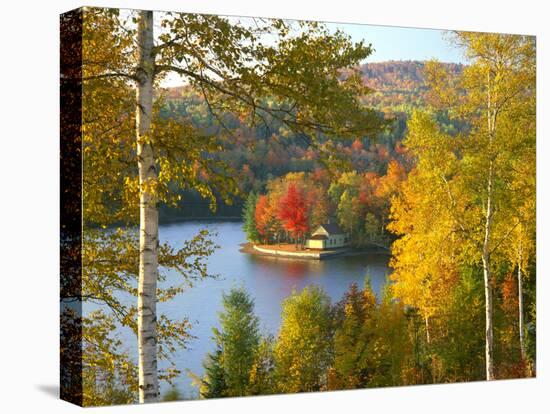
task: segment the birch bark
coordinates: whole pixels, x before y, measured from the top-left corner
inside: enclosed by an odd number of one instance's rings
[[[482,257],[484,280],[485,304],[486,332],[485,343],[486,341],[486,380],[494,380],[493,345],[493,305],[492,278],[490,258],[490,252],[491,234],[493,211],[493,168],[492,161],[489,170],[489,174],[487,188],[487,204],[486,211],[485,232],[483,244]]]
[[[493,215],[494,213],[493,199],[494,185],[494,163],[492,159],[492,147],[495,131],[495,110],[494,112],[491,90],[492,85],[490,72],[487,72],[487,116],[489,143],[489,161],[487,181],[487,191],[484,235],[482,251],[482,259],[484,278],[485,308],[486,330],[485,343],[486,365],[486,380],[494,380],[493,343],[493,305],[492,278],[490,256],[490,251]]]
[[[139,173],[140,193],[140,214],[139,237],[140,250],[139,265],[138,296],[138,356],[139,378],[139,403],[158,401],[157,350],[156,311],[156,292],[158,269],[158,218],[157,201],[155,193],[155,185],[157,181],[157,174],[153,149],[151,142],[151,128],[153,93],[154,59],[152,51],[153,47],[153,11],[140,11],[138,27],[138,51],[139,61],[137,69],[136,120],[137,155]]]

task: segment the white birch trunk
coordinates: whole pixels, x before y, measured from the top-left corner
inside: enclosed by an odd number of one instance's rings
[[[152,54],[153,42],[153,11],[141,11],[138,26],[138,46],[139,62],[137,70],[136,121],[137,154],[140,188],[140,215],[139,238],[140,249],[138,291],[138,356],[139,378],[139,403],[158,401],[157,352],[156,309],[156,293],[158,269],[158,214],[156,197],[154,190],[157,177],[153,148],[150,141],[153,95],[154,59]]]
[[[482,258],[484,278],[485,307],[486,331],[485,341],[486,367],[486,380],[494,380],[493,347],[493,308],[492,285],[492,277],[490,259],[490,245],[493,210],[493,168],[492,161],[489,170],[489,175],[487,189],[488,193],[487,200],[485,230],[482,253]]]
[[[493,345],[493,309],[492,286],[492,279],[490,257],[490,250],[492,223],[494,209],[493,202],[494,165],[492,160],[490,160],[488,169],[486,210],[485,215],[485,231],[482,250],[482,258],[484,278],[485,307],[486,331],[485,345],[486,363],[486,380],[494,380]],[[492,143],[494,137],[495,127],[495,122],[491,96],[491,79],[489,71],[487,77],[487,116],[489,140],[490,144]],[[492,151],[491,146],[487,150]]]
[[[492,276],[490,266],[489,256],[484,247],[483,260],[484,283],[485,299],[486,334],[485,339],[486,344],[485,348],[486,360],[486,380],[494,380],[493,350],[493,323],[492,319],[493,311],[492,284]]]
[[[430,334],[429,318],[427,317],[425,317],[425,322],[426,336],[426,340],[428,345],[431,343]]]

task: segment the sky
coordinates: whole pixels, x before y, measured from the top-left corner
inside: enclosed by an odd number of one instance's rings
[[[340,29],[351,37],[352,41],[358,42],[365,39],[366,44],[370,43],[375,51],[364,62],[379,62],[391,60],[423,60],[436,59],[442,62],[468,63],[460,50],[451,46],[444,36],[446,31],[434,29],[425,29],[356,24],[326,23],[327,27],[333,31]],[[181,85],[182,81],[178,75],[170,74],[162,83],[163,88]]]
[[[466,63],[466,59],[458,49],[451,46],[444,37],[445,31],[433,29],[424,29],[369,25],[355,24],[330,24],[326,25],[335,31],[337,27],[349,35],[353,41],[365,40],[366,43],[371,43],[376,52],[367,58],[366,62],[378,62],[390,60],[426,60],[434,58],[443,62]]]

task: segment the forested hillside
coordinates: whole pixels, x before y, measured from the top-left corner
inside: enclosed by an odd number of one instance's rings
[[[225,132],[227,139],[221,139],[223,134],[219,134],[224,150],[220,157],[238,174],[242,197],[236,200],[231,207],[219,202],[215,213],[206,209],[207,203],[194,191],[184,191],[182,195],[186,199],[175,208],[165,207],[161,209],[161,220],[174,220],[209,216],[230,217],[239,217],[243,200],[250,191],[265,192],[267,181],[294,172],[314,172],[324,167],[319,163],[319,152],[306,137],[294,134],[279,122],[269,119],[250,128],[248,120],[229,115],[222,119],[215,119],[201,93],[190,86],[166,88],[159,93],[162,104],[161,113],[164,117],[189,121],[198,127],[204,129],[206,135]],[[410,163],[401,144],[406,130],[406,121],[415,109],[425,108],[429,99],[424,73],[425,61],[390,61],[377,63],[366,63],[361,66],[362,80],[373,91],[363,98],[363,103],[378,110],[388,123],[384,132],[378,137],[358,136],[353,140],[325,141],[325,145],[331,146],[351,164],[352,169],[360,173],[372,172],[384,176],[392,159],[408,168]],[[443,130],[452,134],[463,128],[458,121],[450,121],[445,112],[441,111],[435,114]],[[461,64],[442,64],[450,73],[459,74],[463,68]]]
[[[384,112],[408,112],[413,108],[424,107],[426,102],[428,89],[425,78],[424,69],[426,62],[422,61],[388,61],[384,62],[366,63],[361,66],[362,79],[365,84],[374,90],[374,94],[365,99]],[[190,99],[190,88],[185,86],[165,88],[165,97],[172,105],[181,102],[188,102],[191,106],[201,104],[197,94],[194,99]],[[464,65],[453,63],[441,63],[450,73],[459,74],[463,69]]]
[[[374,94],[366,98],[366,102],[378,108],[385,113],[404,113],[409,114],[414,108],[422,108],[426,105],[427,95],[429,89],[425,78],[424,69],[427,62],[421,61],[386,61],[388,62],[367,63],[362,65],[361,68],[364,83],[374,90]],[[443,65],[449,73],[457,74],[461,73],[463,69],[463,65],[452,63],[444,63]]]

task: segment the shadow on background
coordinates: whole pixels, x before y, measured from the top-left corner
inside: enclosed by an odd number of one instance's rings
[[[59,399],[60,395],[60,390],[59,385],[47,384],[41,384],[36,386],[37,389],[47,395],[56,399]]]

